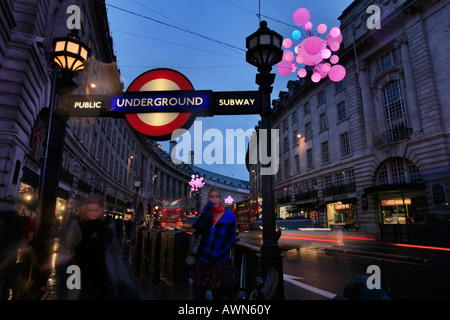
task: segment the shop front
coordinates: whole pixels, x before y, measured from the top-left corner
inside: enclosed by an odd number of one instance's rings
[[[359,230],[358,206],[356,198],[354,199],[346,199],[340,200],[336,202],[332,202],[326,203],[326,210],[328,226],[329,228],[341,227],[350,230]]]
[[[424,183],[417,183],[415,184],[402,184],[378,186],[367,188],[364,191],[373,198],[374,208],[377,211],[379,231],[381,239],[385,241],[421,243],[428,243],[430,235],[428,213],[425,185]]]

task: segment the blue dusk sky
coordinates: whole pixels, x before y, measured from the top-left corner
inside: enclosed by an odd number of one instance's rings
[[[328,30],[339,25],[338,17],[354,1],[350,0],[327,0],[305,1],[280,0],[106,0],[110,29],[118,64],[126,90],[134,79],[148,70],[159,68],[168,68],[176,70],[186,76],[197,90],[228,91],[256,91],[259,87],[255,84],[256,68],[245,61],[245,39],[259,28],[260,19],[257,14],[260,10],[262,20],[267,21],[269,28],[277,32],[285,38],[291,38],[294,30],[303,28],[294,24],[293,15],[298,8],[307,8],[310,12],[314,32],[319,24],[327,24]],[[253,129],[260,119],[259,115],[237,115],[233,116],[219,116],[195,119],[201,122],[203,132],[209,129],[219,129],[222,133],[226,144],[225,133],[227,129]],[[225,151],[227,146],[223,145],[223,164],[194,164],[204,169],[248,181],[249,177],[245,164],[238,164],[246,154],[235,155],[235,164],[226,164]],[[272,99],[276,99],[281,91],[286,91],[288,81],[298,79],[295,72],[288,76],[277,75],[273,86]],[[190,130],[191,139],[198,143],[204,138],[194,135],[193,125]],[[160,144],[168,151],[169,142],[165,141]],[[203,148],[209,145],[210,141],[202,141]],[[271,72],[277,73],[275,65]]]

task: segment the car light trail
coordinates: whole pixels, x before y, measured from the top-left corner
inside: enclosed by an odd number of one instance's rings
[[[321,238],[329,238],[336,239],[337,236],[335,235],[307,235],[291,234],[287,233],[286,235],[288,236],[301,237]],[[345,236],[341,237],[344,239],[353,240],[374,241],[376,241],[377,240],[372,238],[356,237]],[[283,238],[283,235],[282,236]]]
[[[450,251],[450,248],[439,247],[425,246],[418,245],[400,244],[396,243],[391,245],[402,247],[416,248],[432,250],[449,251]]]

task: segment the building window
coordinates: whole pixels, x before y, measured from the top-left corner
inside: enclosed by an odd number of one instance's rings
[[[326,141],[321,144],[321,156],[322,164],[325,164],[330,162],[329,156],[329,152],[328,141]]]
[[[308,102],[307,101],[304,105],[304,115],[309,114],[310,112],[310,103]]]
[[[299,155],[297,155],[299,154],[295,155],[294,159],[295,165],[295,173],[300,173],[300,164]]]
[[[335,82],[335,91],[336,93],[342,90],[342,88],[343,90],[345,86],[344,85],[344,80],[342,80],[338,82]]]
[[[345,102],[342,102],[337,105],[338,121],[339,121],[343,120],[347,118],[347,112]]]
[[[297,111],[294,111],[292,115],[292,123],[296,123],[297,121]]]
[[[330,175],[327,175],[323,177],[323,184],[324,188],[329,188],[333,187],[333,177],[330,173]]]
[[[318,104],[320,104],[324,102],[325,102],[325,93],[323,90],[321,91],[317,94]]]
[[[397,157],[395,158],[389,159],[382,163],[376,173],[376,185],[398,184],[409,183],[419,183],[423,181],[421,174],[417,167],[410,161],[406,159]]]
[[[313,156],[313,151],[310,147],[310,149],[307,149],[306,153],[307,159],[307,168],[310,169],[314,167]]]
[[[380,58],[376,60],[376,69],[377,73],[379,73],[389,68],[393,65],[397,63],[398,63],[398,57],[397,52],[395,49],[387,53]]]
[[[340,135],[341,157],[345,157],[351,154],[350,141],[348,132],[345,133]]]
[[[290,175],[290,171],[289,160],[285,160],[285,178],[288,178]]]
[[[285,137],[284,140],[284,152],[288,152],[289,150],[289,148],[288,137]]]
[[[292,140],[293,138],[293,147],[296,147],[298,144],[300,140],[298,136],[298,133],[296,129],[293,133]]]
[[[283,124],[283,132],[288,130],[288,124],[287,119],[284,119]]]
[[[319,120],[319,125],[320,131],[322,131],[328,128],[326,113],[322,113],[321,115],[320,113]]]
[[[311,138],[312,134],[312,130],[311,123],[309,122],[305,124],[305,139]]]
[[[398,80],[390,83],[383,89],[386,123],[387,121],[387,127],[390,133],[392,141],[396,141],[400,139],[405,136],[406,128],[407,129],[405,108],[400,86],[400,82]]]

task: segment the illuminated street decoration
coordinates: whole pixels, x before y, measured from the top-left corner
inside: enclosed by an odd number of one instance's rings
[[[292,32],[292,39],[288,38],[284,39],[282,44],[284,49],[283,58],[281,62],[277,64],[277,70],[280,75],[287,76],[295,72],[301,78],[306,77],[308,72],[305,66],[313,67],[312,70],[311,80],[316,83],[328,76],[332,81],[337,82],[341,81],[346,75],[346,71],[344,67],[338,64],[340,58],[334,53],[338,51],[342,42],[342,35],[339,27],[333,27],[325,37],[328,27],[324,24],[318,25],[316,29],[319,36],[312,35],[313,24],[309,21],[311,13],[305,8],[300,8],[294,12],[293,19],[295,24],[303,27],[303,31],[297,29]],[[306,37],[302,38],[302,33],[306,33]],[[295,46],[294,41],[301,42]],[[320,35],[324,35],[325,39],[320,38]]]
[[[189,184],[191,187],[191,191],[197,191],[205,185],[204,178],[197,175],[192,175],[191,178],[192,178]]]
[[[225,204],[229,205],[233,204],[234,200],[231,196],[228,196],[228,197],[224,199]]]

